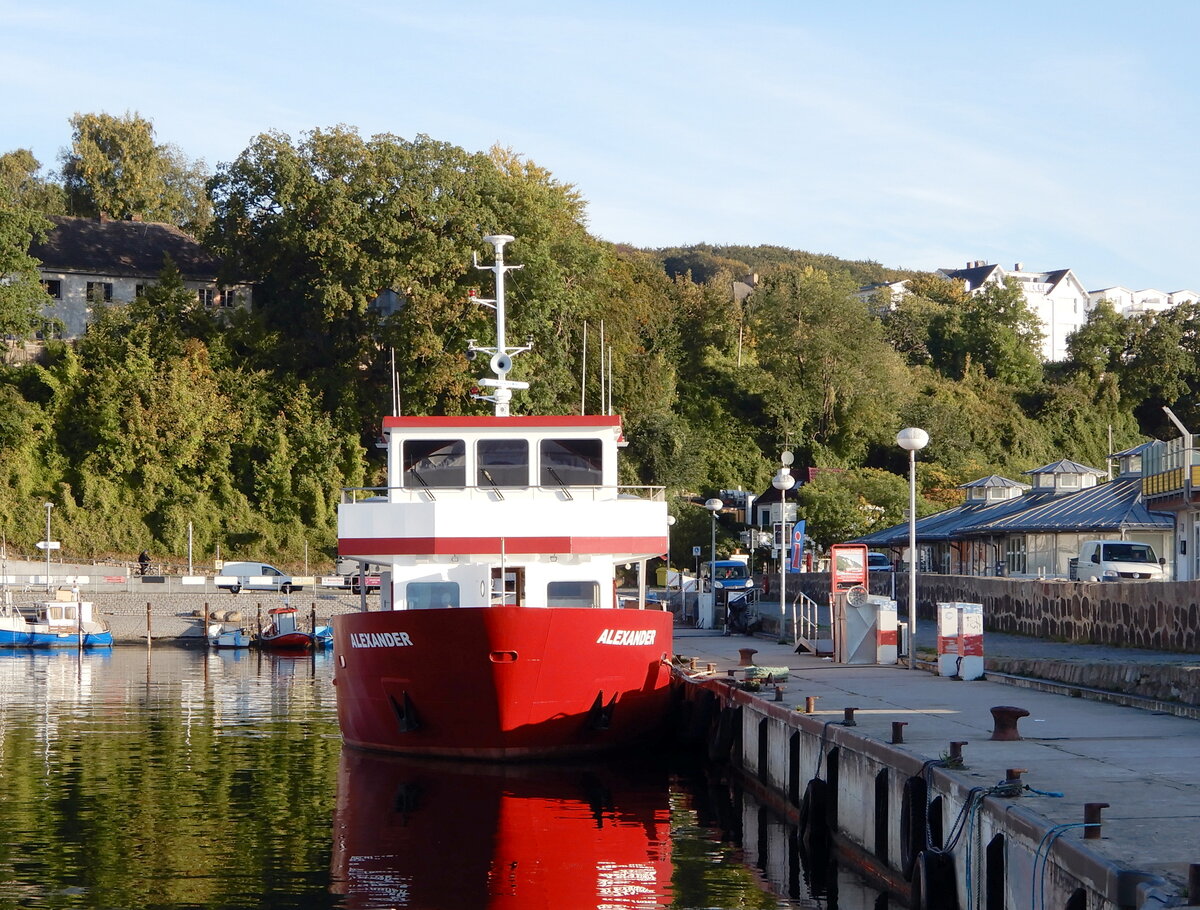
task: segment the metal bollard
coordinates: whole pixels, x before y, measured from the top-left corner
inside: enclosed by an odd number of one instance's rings
[[[1110,806],[1108,803],[1094,802],[1096,803],[1084,803],[1084,823],[1089,826],[1084,829],[1084,839],[1101,839],[1101,810]]]
[[[892,735],[891,744],[900,744],[904,742],[903,735],[903,728],[909,724],[907,722],[895,721],[892,724]]]
[[[852,707],[844,708],[844,719],[841,725],[849,727],[858,725],[854,717],[854,713],[857,709]]]

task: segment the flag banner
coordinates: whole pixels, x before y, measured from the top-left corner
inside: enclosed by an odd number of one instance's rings
[[[799,572],[802,567],[805,532],[806,521],[802,519],[797,521],[793,527],[791,546],[790,567],[790,571],[795,572]]]

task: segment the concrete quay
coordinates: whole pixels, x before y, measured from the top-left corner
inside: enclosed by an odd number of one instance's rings
[[[839,665],[767,639],[677,628],[675,649],[685,717],[708,742],[710,754],[726,757],[803,826],[813,824],[812,779],[820,781],[825,816],[844,855],[919,907],[1062,908],[1081,910],[1200,905],[1200,723],[1190,718],[983,680],[966,682],[899,667]],[[1200,661],[1189,657],[987,636],[987,652],[1012,659],[1186,669]],[[787,681],[766,683],[759,692],[745,691],[746,658],[763,670],[786,669]],[[1015,740],[992,739],[996,724],[992,707],[1021,708]],[[957,821],[963,825],[957,843],[951,844]],[[938,902],[954,890],[957,904]],[[961,765],[946,759],[961,753]]]

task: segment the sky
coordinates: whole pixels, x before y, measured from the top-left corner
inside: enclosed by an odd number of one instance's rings
[[[602,239],[645,247],[714,244],[774,245],[928,271],[982,260],[1040,270],[1072,268],[1085,286],[1200,290],[1197,158],[1200,88],[1195,69],[1200,4],[1190,0],[977,3],[778,0],[593,0],[507,0],[503,3],[384,0],[192,0],[109,0],[0,0],[0,153],[26,147],[48,168],[69,143],[72,114],[137,112],[153,122],[157,139],[214,168],[235,159],[259,133],[278,131],[298,140],[309,130],[345,124],[363,134],[425,135],[472,151],[507,146],[575,187],[588,202],[588,229]]]

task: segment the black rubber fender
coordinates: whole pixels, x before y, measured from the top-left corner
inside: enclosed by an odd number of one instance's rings
[[[912,910],[960,910],[954,864],[953,854],[941,852],[923,851],[917,856],[912,884]]]
[[[716,717],[715,728],[710,735],[708,757],[710,761],[725,762],[729,760],[731,752],[740,722],[740,712],[732,705],[727,705],[720,709]]]
[[[798,825],[802,844],[810,858],[817,860],[829,852],[832,840],[827,821],[830,796],[828,782],[814,777],[808,782],[800,805]]]
[[[915,776],[908,778],[903,785],[899,825],[901,870],[905,880],[912,881],[918,855],[929,848],[929,834],[927,792],[927,783],[923,777]]]

